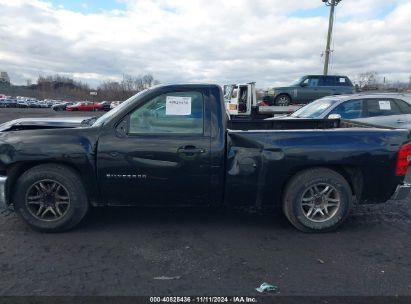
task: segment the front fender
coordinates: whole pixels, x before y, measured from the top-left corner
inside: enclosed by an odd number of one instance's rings
[[[96,156],[98,132],[97,128],[75,128],[73,129],[24,130],[20,131],[4,132],[0,134],[0,176],[7,176],[7,182],[4,181],[5,192],[3,201],[7,204],[11,203],[10,194],[18,177],[26,170],[37,165],[47,163],[59,163],[70,167],[77,171],[84,185],[91,202],[95,202],[99,200],[99,189],[97,183],[95,163]]]

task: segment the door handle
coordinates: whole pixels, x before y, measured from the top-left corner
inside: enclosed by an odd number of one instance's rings
[[[398,118],[397,123],[405,123],[405,121],[400,119],[399,120]]]
[[[178,148],[177,152],[180,153],[190,154],[199,153],[205,153],[206,150],[202,148],[198,148],[194,146],[186,146]]]

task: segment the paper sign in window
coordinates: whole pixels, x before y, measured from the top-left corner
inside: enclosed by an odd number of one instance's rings
[[[379,106],[380,110],[391,110],[391,108],[390,101],[379,101]]]
[[[344,78],[339,78],[339,82],[344,83],[346,82],[346,79]]]
[[[190,97],[166,96],[166,115],[191,115],[191,108],[192,98]]]

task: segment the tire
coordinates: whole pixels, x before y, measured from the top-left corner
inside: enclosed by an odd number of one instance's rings
[[[280,94],[280,95],[276,97],[275,101],[275,105],[280,106],[287,106],[291,103],[291,99],[289,95],[285,94]]]
[[[293,177],[286,186],[283,198],[283,212],[291,224],[300,231],[307,232],[326,232],[334,230],[344,222],[348,215],[353,205],[353,198],[351,188],[345,178],[338,173],[332,170],[324,168],[316,168],[302,171]]]
[[[75,171],[66,166],[55,164],[45,164],[36,166],[23,173],[19,178],[14,189],[14,205],[16,213],[30,226],[36,230],[44,232],[60,232],[69,230],[79,224],[86,214],[89,206],[86,193],[78,175]]]

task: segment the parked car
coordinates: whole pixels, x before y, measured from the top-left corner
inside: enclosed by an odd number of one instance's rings
[[[17,105],[15,105],[19,108],[28,108],[29,106],[27,102],[22,100],[18,100],[20,101],[17,101]]]
[[[300,78],[289,86],[283,87],[277,87],[270,90],[270,98],[265,96],[264,101],[270,105],[288,106],[291,103],[306,104],[324,96],[335,95],[350,94],[354,93],[354,88],[352,83],[347,76],[329,75],[326,76],[322,75],[308,75]]]
[[[34,99],[30,99],[28,100],[27,101],[28,107],[31,108],[39,108],[40,106],[38,105],[38,101]]]
[[[110,105],[111,107],[111,102],[109,101],[104,101],[100,102],[100,103],[102,110],[107,111],[109,111],[111,109]]]
[[[67,230],[77,225],[86,214],[89,206],[126,205],[177,206],[225,206],[234,208],[269,209],[281,205],[288,220],[298,229],[311,232],[328,231],[336,228],[347,218],[354,203],[384,202],[389,199],[403,199],[408,195],[411,185],[404,183],[411,147],[409,132],[405,130],[390,130],[374,128],[349,128],[356,124],[333,119],[236,121],[227,121],[222,91],[218,85],[159,85],[139,93],[99,118],[87,119],[74,125],[63,119],[60,123],[54,119],[21,119],[0,125],[0,206],[5,209],[13,202],[14,209],[25,222],[36,229],[51,232]]]
[[[301,108],[287,117],[275,118],[272,119],[295,118],[312,118],[316,119],[331,118],[335,119],[340,118],[384,127],[403,128],[411,130],[411,96],[407,96],[403,94],[393,93],[388,93],[384,94],[359,94],[343,96],[335,96],[319,99]]]
[[[67,106],[71,106],[75,103],[69,102],[61,102],[63,103],[58,103],[52,106],[51,108],[56,111],[65,111],[67,107]]]
[[[97,111],[102,109],[102,107],[99,103],[85,102],[79,102],[73,105],[65,107],[67,111]]]
[[[43,101],[38,101],[38,103],[37,103],[40,108],[47,108],[48,107],[47,102],[46,103],[43,99]]]
[[[112,109],[116,107],[121,104],[121,101],[113,101],[112,103],[111,101],[110,108],[111,109]]]
[[[17,100],[15,99],[7,98],[9,99],[5,99],[4,102],[5,107],[12,108],[18,107],[17,106]]]

